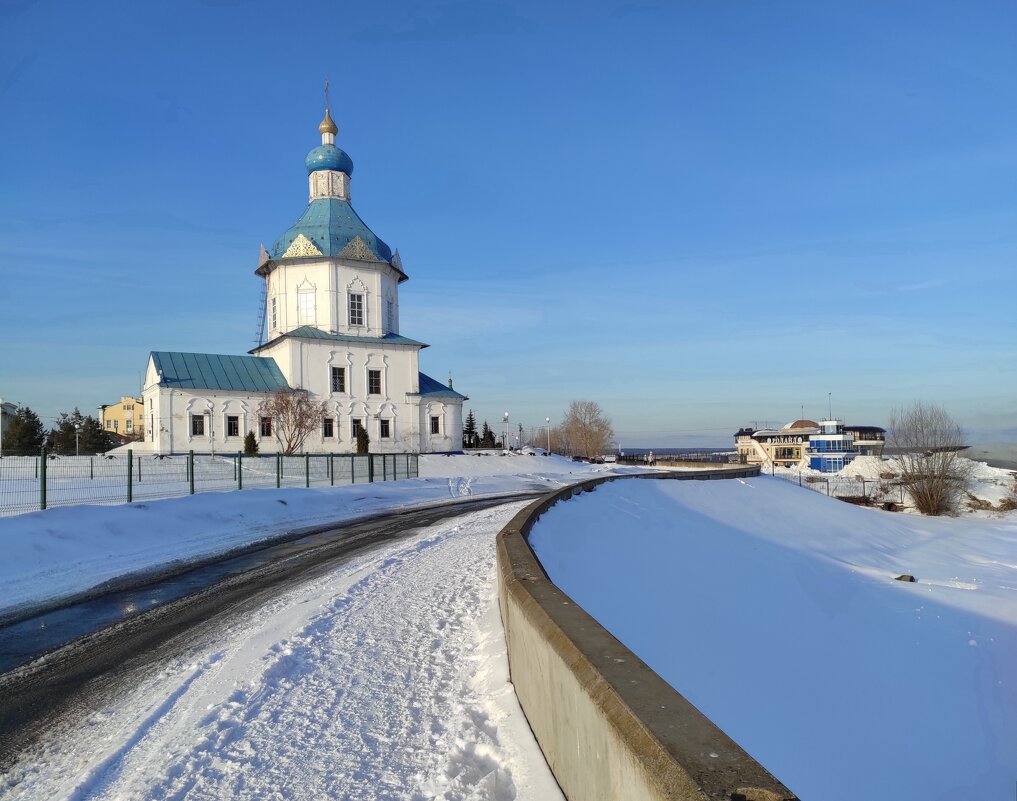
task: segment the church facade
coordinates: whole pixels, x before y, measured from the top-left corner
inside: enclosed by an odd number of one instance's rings
[[[355,451],[357,429],[365,428],[374,453],[461,451],[464,395],[419,371],[419,352],[428,345],[401,335],[399,323],[399,286],[408,279],[398,255],[365,225],[351,205],[350,190],[353,162],[335,143],[337,128],[327,108],[319,129],[322,141],[304,159],[309,179],[309,203],[301,217],[261,254],[256,273],[265,280],[265,342],[244,356],[160,351],[149,354],[144,391],[147,446],[159,453],[240,451],[247,432],[253,432],[262,454],[282,451],[278,420],[265,410],[267,402],[278,392],[305,392],[312,401],[324,403],[325,411],[306,438],[299,452],[338,453]]]

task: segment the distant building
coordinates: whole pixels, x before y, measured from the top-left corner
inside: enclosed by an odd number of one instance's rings
[[[872,426],[846,426],[836,420],[825,420],[819,423],[805,418],[787,424],[779,429],[763,429],[741,428],[735,435],[738,458],[740,463],[791,468],[808,467],[826,472],[837,472],[859,455],[882,455],[886,430]]]
[[[124,396],[118,403],[100,406],[101,419],[100,423],[104,430],[124,439],[143,439],[144,427],[144,399],[140,397]]]
[[[15,415],[17,408],[16,404],[4,400],[0,397],[0,453],[2,453],[2,444],[8,430],[10,419]]]
[[[833,420],[825,420],[820,423],[820,432],[810,435],[806,453],[809,468],[823,472],[837,472],[852,461],[858,454],[854,446],[854,435],[846,431],[841,421]]]
[[[873,426],[844,426],[844,431],[853,435],[855,449],[858,455],[868,455],[881,456],[885,443],[885,429]]]

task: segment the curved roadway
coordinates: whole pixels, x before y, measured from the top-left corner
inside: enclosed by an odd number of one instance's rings
[[[440,521],[534,495],[530,492],[467,500],[428,508],[402,510],[379,515],[366,521],[348,523],[210,562],[129,590],[111,592],[0,627],[0,681],[0,770],[12,764],[20,752],[37,741],[52,722],[69,710],[93,708],[137,673],[176,653],[233,614],[257,607],[288,587],[323,574],[359,554]]]

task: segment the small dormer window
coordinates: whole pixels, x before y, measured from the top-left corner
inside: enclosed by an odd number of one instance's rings
[[[364,295],[359,293],[349,293],[349,326],[365,326],[364,315]]]

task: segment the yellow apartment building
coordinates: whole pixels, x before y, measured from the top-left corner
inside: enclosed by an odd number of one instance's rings
[[[122,397],[118,403],[101,406],[101,424],[103,429],[120,437],[144,439],[144,402],[141,397]]]

